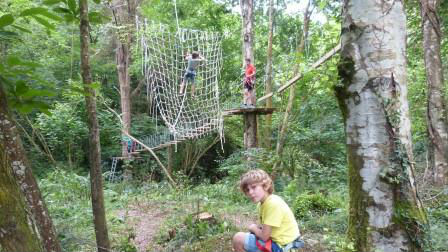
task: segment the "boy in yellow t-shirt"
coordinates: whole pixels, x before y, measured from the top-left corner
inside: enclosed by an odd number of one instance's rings
[[[294,248],[301,248],[304,244],[300,237],[300,232],[294,216],[291,210],[282,198],[276,195],[272,194],[273,190],[273,184],[271,179],[265,171],[258,169],[246,172],[240,179],[240,188],[251,201],[257,204],[260,220],[260,224],[251,224],[248,228],[249,233],[239,232],[234,235],[232,243],[234,251],[239,252],[286,252]]]

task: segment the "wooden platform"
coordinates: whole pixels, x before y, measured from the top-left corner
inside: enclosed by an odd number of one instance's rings
[[[239,115],[251,113],[259,114],[263,115],[270,114],[271,114],[277,109],[273,108],[258,107],[254,108],[237,108],[228,110],[224,110],[223,113],[224,116]]]

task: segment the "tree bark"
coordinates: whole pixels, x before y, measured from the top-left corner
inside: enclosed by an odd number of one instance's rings
[[[341,82],[334,88],[344,120],[346,137],[349,178],[349,188],[350,202],[348,236],[354,243],[354,251],[386,251],[390,252],[409,251],[423,251],[425,231],[427,227],[427,220],[415,187],[409,113],[407,97],[406,72],[406,19],[402,0],[385,1],[379,0],[367,0],[361,1],[345,0],[343,6],[342,39],[341,59],[338,66]]]
[[[171,175],[172,175],[174,163],[174,158],[173,153],[174,155],[173,146],[174,145],[169,145],[167,148],[167,172]]]
[[[20,252],[44,251],[53,246],[44,248],[34,227],[35,224],[40,224],[39,230],[42,234],[43,222],[37,223],[39,221],[34,217],[43,217],[44,215],[38,213],[38,210],[46,209],[43,201],[40,197],[38,200],[42,205],[32,205],[30,201],[34,202],[36,195],[41,196],[38,188],[31,187],[38,184],[28,184],[27,176],[31,175],[29,166],[25,158],[20,139],[13,120],[10,114],[2,84],[0,79],[0,217],[0,247],[5,251]],[[59,244],[55,238],[52,244],[57,245]],[[50,234],[42,238],[47,239]],[[50,229],[51,235],[55,234]],[[23,198],[25,194],[29,198]],[[46,212],[48,221],[48,212]],[[47,243],[48,239],[43,241]],[[50,227],[52,227],[50,219]]]
[[[86,106],[87,107],[89,134],[89,155],[90,173],[91,185],[92,203],[94,227],[98,251],[102,252],[106,252],[110,250],[110,244],[108,236],[107,225],[105,213],[101,167],[101,156],[100,143],[99,126],[97,117],[97,113],[95,91],[89,86],[92,82],[89,60],[89,30],[88,7],[87,0],[79,0],[80,16],[80,33],[81,55],[81,73],[84,86]]]
[[[288,127],[289,115],[291,112],[294,104],[295,98],[295,92],[296,86],[294,83],[289,89],[289,96],[287,106],[283,118],[282,124],[279,133],[276,149],[276,153],[279,159],[274,165],[273,170],[273,176],[277,173],[281,163],[285,138]],[[299,56],[303,54],[305,43],[308,37],[309,23],[310,17],[312,12],[309,10],[310,6],[310,1],[308,1],[305,9],[303,23],[303,31],[301,40],[299,45],[297,49],[297,53]],[[297,75],[299,69],[298,62],[295,62],[294,75]]]
[[[250,62],[255,65],[254,58],[253,45],[254,41],[253,24],[253,12],[254,4],[253,0],[240,0],[241,11],[242,19],[242,34],[243,40],[242,44],[243,56],[243,62],[244,68],[246,68],[245,59],[250,59]],[[246,150],[250,148],[257,148],[257,117],[255,113],[245,113],[244,116],[244,145]],[[256,105],[255,86],[253,90],[252,88],[253,95],[250,96],[254,98],[253,99],[252,104]]]
[[[266,74],[267,76],[265,86],[265,94],[268,94],[272,92],[272,77],[273,79],[272,70],[272,58],[273,36],[273,26],[274,12],[275,12],[273,0],[269,0],[269,29],[268,42],[267,55]],[[265,117],[265,121],[264,134],[263,138],[264,146],[267,150],[271,148],[272,128],[272,114],[267,114]],[[272,97],[269,97],[266,102],[265,108],[272,108]]]
[[[420,0],[422,21],[424,57],[428,92],[427,103],[427,117],[428,147],[430,163],[429,164],[429,173],[426,173],[435,185],[442,186],[448,183],[448,140],[447,117],[445,100],[443,88],[444,83],[443,70],[441,56],[441,31],[439,19],[437,14],[437,10],[440,5],[440,0]]]
[[[132,37],[133,24],[135,20],[136,6],[136,0],[117,0],[113,2],[113,8],[112,10],[114,14],[115,24],[117,26],[116,39],[117,42],[116,57],[118,80],[120,88],[120,98],[121,110],[123,125],[123,130],[131,135],[131,88],[129,68],[131,60],[130,52]],[[122,152],[122,156],[128,156],[129,154],[125,145],[123,145]]]
[[[6,100],[6,96],[0,82],[0,110],[2,110],[0,117],[0,130],[2,134],[0,138],[5,149],[8,155],[8,159],[12,165],[14,175],[26,200],[27,205],[31,212],[46,251],[53,251],[58,252],[62,250],[58,240],[51,218],[39,188],[37,182],[32,173],[32,170],[28,160],[15,124],[13,120],[9,117],[8,106]]]

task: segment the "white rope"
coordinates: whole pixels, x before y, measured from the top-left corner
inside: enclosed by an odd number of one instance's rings
[[[176,0],[173,0],[174,3],[175,13],[177,28],[177,30],[179,30],[179,26],[178,15],[177,8],[177,4]]]
[[[177,32],[171,32],[169,28],[160,24],[149,24],[146,20],[138,26],[141,30],[137,33],[141,35],[140,41],[143,59],[142,65],[148,92],[147,96],[148,102],[151,102],[151,115],[161,118],[169,131],[169,137],[156,137],[162,141],[176,141],[186,139],[195,139],[217,131],[222,138],[223,124],[222,116],[220,110],[218,81],[222,64],[221,36],[217,33],[177,28]],[[205,59],[196,67],[195,86],[195,96],[192,98],[191,89],[192,85],[188,81],[184,81],[185,86],[182,94],[179,93],[181,83],[184,77],[188,62],[185,58],[185,53],[191,53],[196,50]]]

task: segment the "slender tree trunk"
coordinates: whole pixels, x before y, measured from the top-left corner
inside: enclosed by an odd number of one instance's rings
[[[84,90],[86,94],[85,98],[88,116],[89,138],[89,155],[90,171],[91,187],[92,201],[93,217],[97,246],[99,252],[106,252],[110,250],[110,244],[108,235],[103,193],[101,166],[101,157],[100,142],[99,127],[97,115],[95,92],[89,85],[92,81],[91,76],[89,60],[89,30],[88,7],[87,0],[79,0],[80,16],[80,33],[81,55],[81,73],[84,86]]]
[[[385,1],[381,0],[366,0],[362,1],[344,0],[343,10],[341,59],[338,66],[341,83],[335,86],[336,95],[344,118],[346,138],[349,175],[349,188],[350,202],[348,236],[354,243],[354,251],[386,251],[390,252],[413,251],[423,251],[424,236],[427,225],[426,217],[415,188],[409,114],[407,98],[406,71],[406,19],[402,0]]]
[[[173,145],[169,145],[167,148],[167,172],[171,175],[172,175],[174,162],[174,158],[173,153],[174,155],[173,149]]]
[[[273,172],[274,176],[278,171],[281,164],[282,157],[286,134],[288,127],[289,115],[292,111],[295,99],[295,92],[296,86],[294,83],[289,89],[289,96],[287,106],[284,114],[283,119],[279,133],[276,149],[276,153],[279,159],[274,165]],[[308,1],[304,13],[303,26],[303,30],[301,40],[299,45],[297,49],[297,55],[300,57],[303,53],[305,45],[305,41],[306,41],[308,37],[309,23],[310,17],[312,12],[309,10],[310,6],[310,1]],[[295,62],[294,75],[297,75],[299,69],[298,62]]]
[[[20,136],[13,120],[8,116],[6,98],[3,88],[0,82],[0,100],[2,113],[0,116],[0,130],[2,134],[0,138],[5,142],[2,143],[8,154],[8,159],[12,165],[13,171],[17,181],[20,186],[22,193],[25,197],[28,207],[31,211],[46,251],[52,251],[59,252],[61,249],[53,224],[39,188],[37,182],[32,173],[32,170],[23,147]]]
[[[30,175],[28,163],[25,159],[22,145],[13,120],[10,114],[2,84],[0,79],[0,246],[4,251],[21,252],[44,251],[52,247],[43,248],[39,236],[34,228],[35,216],[38,207],[30,204],[29,200],[33,200],[36,195],[35,188],[28,188],[26,177]],[[40,198],[39,202],[43,203],[40,207],[45,208],[44,201]],[[57,240],[53,240],[54,244],[58,245]],[[39,190],[37,190],[39,196],[41,196]],[[29,197],[26,200],[24,194]],[[32,210],[31,212],[29,207],[30,205]]]
[[[435,185],[443,186],[448,183],[448,125],[445,100],[443,88],[444,82],[440,47],[441,43],[441,31],[439,19],[437,14],[437,10],[440,4],[440,0],[420,0],[422,21],[424,54],[427,84],[428,88],[427,109],[427,129],[429,141],[428,145],[429,157],[430,161],[429,166],[429,176]]]
[[[272,58],[273,36],[273,32],[274,12],[275,12],[273,0],[269,0],[269,30],[268,41],[267,56],[266,73],[265,94],[268,94],[272,92],[272,80],[273,76],[272,71]],[[272,128],[272,114],[267,114],[265,117],[264,138],[263,136],[264,142],[264,146],[267,150],[271,148]],[[266,103],[265,108],[272,108],[272,97],[266,98]]]
[[[251,63],[255,65],[254,58],[253,45],[254,41],[253,22],[253,16],[254,0],[240,0],[241,11],[242,19],[242,36],[243,40],[242,44],[243,56],[243,62],[244,68],[246,68],[245,59],[250,59]],[[244,143],[245,149],[253,148],[257,148],[257,117],[255,113],[245,113],[244,116]],[[255,106],[256,99],[255,92],[255,87],[250,91],[254,93],[250,96],[253,98],[252,102]]]
[[[112,10],[114,15],[115,23],[117,27],[116,39],[117,43],[116,56],[118,79],[120,90],[121,111],[123,124],[123,129],[126,133],[131,134],[131,87],[129,70],[131,59],[130,50],[132,39],[133,23],[135,22],[136,4],[136,0],[115,0],[113,3],[113,8]],[[123,146],[122,151],[122,156],[129,156],[126,146]]]

